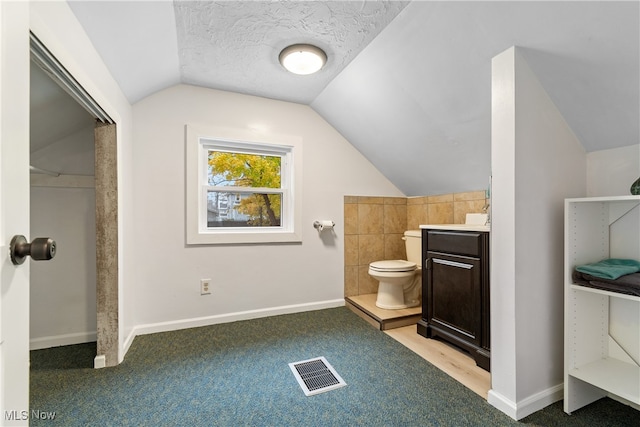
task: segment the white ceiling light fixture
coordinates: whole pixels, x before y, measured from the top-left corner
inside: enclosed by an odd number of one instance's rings
[[[279,60],[283,67],[294,74],[305,75],[313,74],[321,69],[326,64],[327,56],[323,50],[315,46],[307,44],[296,44],[287,47],[280,52]]]

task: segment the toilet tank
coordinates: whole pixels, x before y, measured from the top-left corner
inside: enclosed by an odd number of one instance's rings
[[[421,257],[422,259],[422,235],[421,230],[409,230],[404,232],[404,237],[407,257],[407,261],[415,262],[419,268],[422,264]]]

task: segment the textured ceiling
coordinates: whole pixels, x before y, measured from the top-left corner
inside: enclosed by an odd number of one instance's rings
[[[528,63],[588,152],[640,143],[640,21],[640,2],[575,1],[553,2],[414,1],[409,3],[372,1],[177,2],[159,1],[131,2],[75,1],[68,3],[131,103],[179,82],[309,104],[407,195],[435,194],[486,188],[490,173],[490,152],[491,58],[514,45],[522,48]],[[296,42],[313,42],[328,52],[329,62],[321,72],[312,76],[298,76],[285,72],[276,61],[281,48]]]
[[[308,104],[314,99],[335,76],[394,18],[407,2],[347,2],[343,1],[325,2],[314,1],[300,2],[200,2],[175,2],[175,9],[181,81],[186,83]],[[298,43],[308,43],[318,46],[327,53],[328,59],[322,72],[309,76],[296,76],[284,70],[278,62],[278,55],[285,47]]]
[[[307,104],[311,102],[324,88],[409,2],[405,1],[148,1],[70,1],[70,6],[130,102],[134,103],[156,91],[179,82]],[[322,72],[309,76],[298,76],[285,71],[278,62],[278,55],[283,48],[295,43],[312,43],[323,49],[329,58]]]

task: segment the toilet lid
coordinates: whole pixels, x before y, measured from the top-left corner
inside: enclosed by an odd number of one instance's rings
[[[417,268],[416,263],[403,260],[384,260],[382,261],[377,261],[370,264],[370,268],[374,270],[380,271],[393,272],[412,271]]]

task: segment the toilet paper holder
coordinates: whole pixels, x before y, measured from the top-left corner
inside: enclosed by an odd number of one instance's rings
[[[314,221],[313,226],[314,228],[318,230],[318,232],[322,232],[324,230],[330,230],[334,228],[335,224],[333,221],[329,220],[323,220],[321,221]]]

